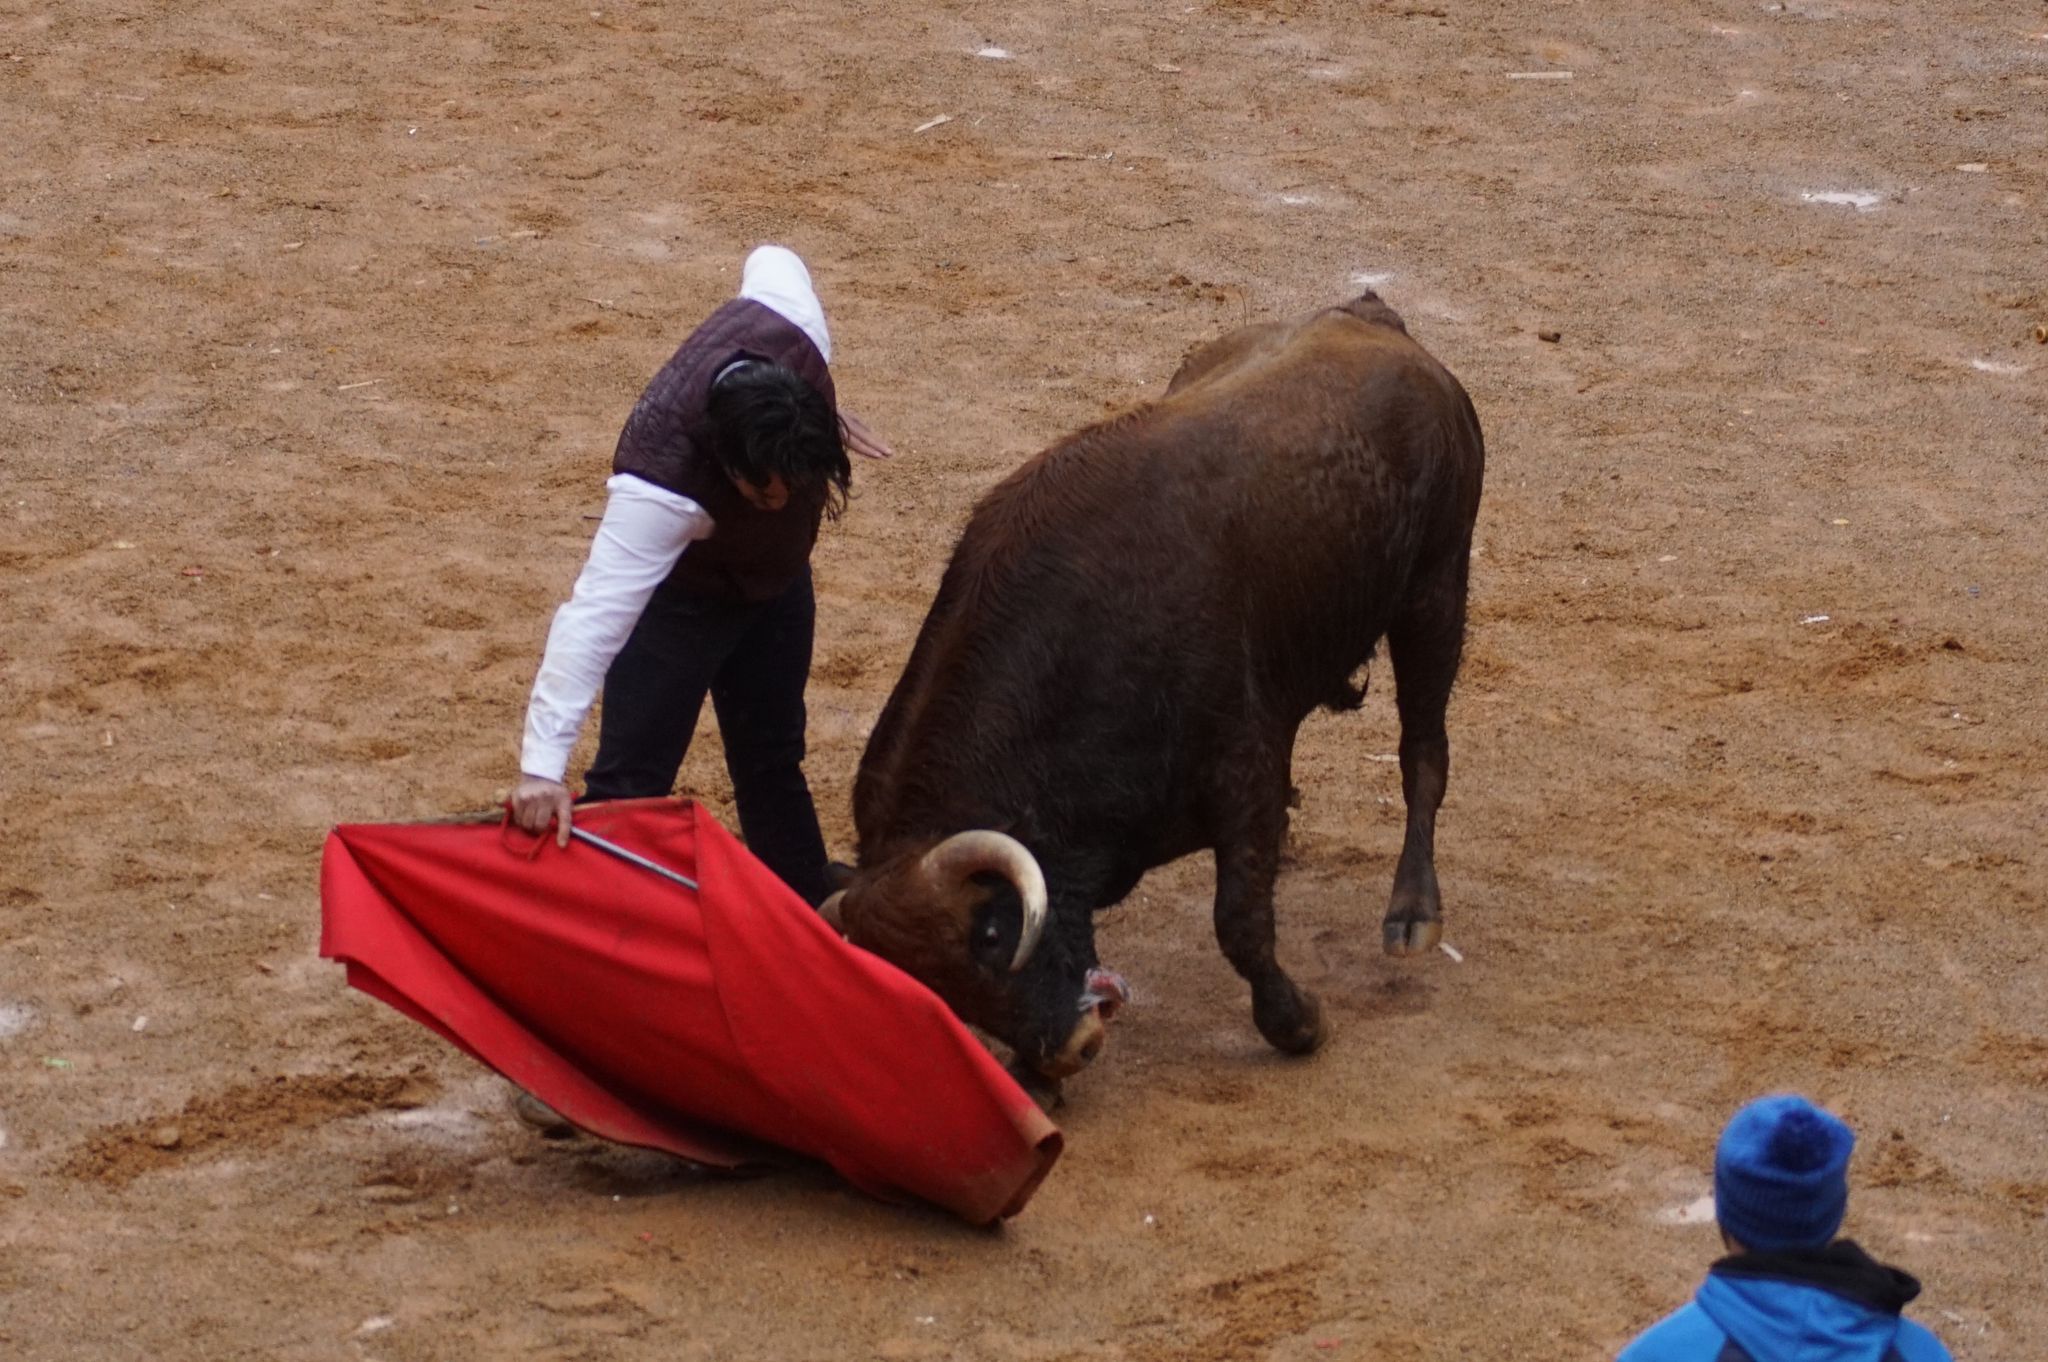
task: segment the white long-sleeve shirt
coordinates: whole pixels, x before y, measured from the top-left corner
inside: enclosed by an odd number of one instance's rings
[[[608,670],[659,584],[666,579],[689,544],[712,533],[713,520],[698,502],[630,474],[618,474],[607,480],[608,500],[587,559],[569,599],[555,614],[528,706],[521,756],[522,773],[559,781],[565,773],[568,757]],[[764,304],[806,333],[829,364],[830,337],[806,267],[795,253],[779,246],[762,246],[745,261],[739,297]]]

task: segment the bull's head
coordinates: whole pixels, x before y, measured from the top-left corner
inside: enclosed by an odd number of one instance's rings
[[[1105,1020],[1125,998],[1121,981],[1077,955],[1055,923],[1049,932],[1048,890],[1038,862],[1022,844],[1001,832],[969,830],[852,873],[843,889],[826,901],[821,913],[854,944],[888,960],[930,987],[962,1018],[1012,1046],[1021,1065],[1056,1080],[1079,1071],[1098,1055],[1106,1038]]]

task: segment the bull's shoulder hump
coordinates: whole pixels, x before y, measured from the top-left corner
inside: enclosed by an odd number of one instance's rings
[[[1409,334],[1396,313],[1373,299],[1371,307],[1361,311],[1358,304],[1326,309],[1305,320],[1296,337],[1299,348],[1320,351],[1335,351],[1363,358],[1374,357],[1395,362],[1404,357],[1420,356],[1434,363],[1425,348]]]
[[[1319,315],[1297,340],[1304,363],[1338,367],[1359,378],[1400,385],[1455,400],[1462,397],[1462,385],[1437,357],[1404,330],[1356,316],[1348,309],[1334,309]]]
[[[1258,323],[1240,327],[1189,351],[1167,386],[1168,398],[1201,386],[1238,381],[1276,366],[1292,365],[1336,347],[1350,350],[1354,363],[1363,355],[1378,352],[1390,356],[1419,354],[1427,358],[1427,352],[1409,336],[1401,316],[1371,291],[1350,301],[1289,320]]]
[[[1401,330],[1363,320],[1345,309],[1331,309],[1285,329],[1285,333],[1202,374],[1198,380],[1171,391],[1156,406],[1161,420],[1172,421],[1211,414],[1246,411],[1267,402],[1296,403],[1304,390],[1338,388],[1384,395],[1405,389],[1429,398],[1448,397],[1456,381],[1426,349]]]
[[[1189,352],[1169,382],[1166,393],[1173,395],[1199,384],[1257,363],[1284,345],[1295,329],[1293,323],[1271,322],[1240,327]]]

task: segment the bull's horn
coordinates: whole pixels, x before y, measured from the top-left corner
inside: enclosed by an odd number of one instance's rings
[[[833,930],[844,937],[845,931],[842,915],[842,907],[847,891],[841,889],[829,895],[818,907],[818,914]]]
[[[1019,941],[1009,967],[1011,973],[1020,970],[1032,955],[1042,935],[1047,915],[1048,896],[1043,874],[1034,857],[1019,841],[1005,834],[984,829],[957,833],[937,845],[923,858],[922,866],[927,875],[942,882],[960,881],[979,872],[995,872],[1014,884],[1024,907]]]

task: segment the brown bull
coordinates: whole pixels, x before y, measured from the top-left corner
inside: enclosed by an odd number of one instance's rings
[[[1289,323],[1245,327],[1192,354],[1160,400],[1076,434],[1029,461],[982,498],[959,542],[910,659],[863,754],[854,793],[859,860],[834,908],[849,938],[924,980],[964,1018],[1015,1047],[1018,1070],[1055,1079],[1078,1070],[1097,1054],[1122,982],[1097,965],[1092,915],[1126,897],[1147,870],[1206,847],[1216,855],[1215,933],[1225,955],[1252,987],[1254,1022],[1274,1047],[1305,1054],[1323,1038],[1319,1005],[1276,962],[1273,902],[1297,728],[1314,707],[1355,708],[1363,696],[1352,679],[1386,637],[1397,683],[1407,827],[1383,934],[1388,953],[1413,956],[1439,941],[1441,904],[1433,860],[1434,822],[1449,772],[1445,711],[1462,650],[1470,543],[1483,480],[1482,432],[1464,390],[1375,295]]]

